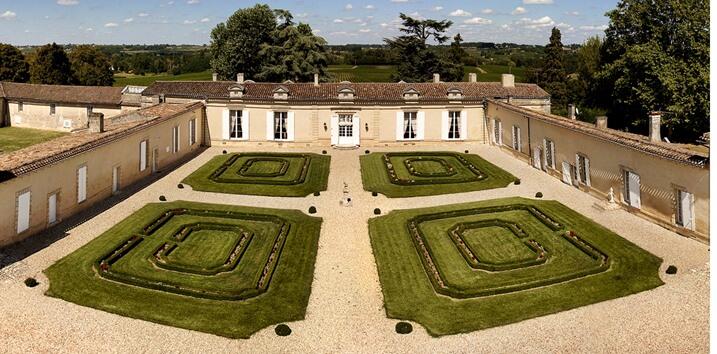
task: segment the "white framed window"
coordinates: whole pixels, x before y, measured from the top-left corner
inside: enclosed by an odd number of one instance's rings
[[[354,125],[353,121],[354,117],[353,114],[338,114],[338,129],[339,139],[343,138],[354,137],[354,131],[353,127]]]
[[[243,127],[243,110],[229,110],[229,139],[243,139],[245,133]]]
[[[50,104],[50,115],[52,115],[56,114],[56,105],[54,104]]]
[[[463,138],[461,132],[461,124],[462,126],[461,117],[461,111],[448,111],[448,139],[453,140],[458,140]]]
[[[17,208],[17,226],[16,230],[18,234],[19,234],[29,229],[30,217],[31,195],[30,190],[26,190],[19,193],[16,198]]]
[[[24,108],[24,106],[23,102],[18,102],[17,106],[18,108],[18,112],[22,112]]]
[[[77,204],[81,203],[85,201],[87,197],[87,166],[83,165],[77,169]]]
[[[278,112],[274,112],[273,127],[273,140],[289,140],[288,116],[288,112],[284,111],[280,111]]]
[[[190,146],[195,144],[196,142],[196,119],[190,119],[188,123],[188,136],[189,144]]]
[[[502,134],[503,130],[502,129],[502,122],[499,120],[494,120],[494,143],[497,145],[501,146],[503,145]]]
[[[576,154],[576,173],[577,181],[589,186],[591,185],[590,174],[590,163],[589,159],[585,156],[581,154]]]
[[[555,149],[554,142],[551,140],[546,138],[543,142],[544,146],[545,166],[550,168],[555,169]]]
[[[92,106],[88,106],[86,109],[87,113],[86,111],[87,117],[90,117],[93,112],[93,108]]]
[[[59,198],[59,192],[54,192],[48,195],[48,225],[52,225],[56,223],[58,221],[57,214]]]
[[[691,193],[684,191],[686,190],[676,189],[676,211],[675,220],[676,224],[690,230],[694,230],[694,195]]]
[[[521,151],[522,150],[521,131],[520,127],[516,125],[512,125],[512,139],[513,149],[517,151]]]
[[[148,151],[148,140],[144,140],[140,142],[139,151],[139,168],[140,172],[145,170],[147,169]]]
[[[172,129],[172,153],[176,153],[180,150],[180,145],[179,141],[180,137],[179,126],[174,126]]]
[[[415,112],[403,112],[403,123],[401,127],[402,134],[402,138],[405,140],[417,139],[418,135],[417,133],[418,127],[417,125],[418,121],[417,114],[419,113],[414,111]]]
[[[637,208],[641,208],[640,181],[640,176],[632,171],[627,170],[623,170],[624,186],[624,191],[623,196],[625,203],[633,207]]]

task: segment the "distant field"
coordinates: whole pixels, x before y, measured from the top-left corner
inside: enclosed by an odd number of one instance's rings
[[[336,82],[344,81],[359,82],[391,82],[391,76],[396,70],[395,66],[389,65],[364,65],[360,66],[342,65],[330,65],[328,71]],[[119,74],[115,75],[115,86],[123,86],[130,85],[147,86],[156,81],[201,80],[211,80],[211,71],[204,71],[204,72],[181,74],[182,75],[159,74],[136,75],[130,74]],[[477,73],[477,80],[483,82],[496,82],[501,80],[501,74],[510,72],[514,74],[516,82],[525,82],[525,68],[515,67],[511,67],[500,65],[481,65],[480,70],[474,66],[466,66],[464,81],[468,80],[468,73],[473,72]]]
[[[12,127],[4,127],[0,129],[0,153],[5,153],[17,150],[53,139],[68,134],[63,132],[49,131],[36,129]]]

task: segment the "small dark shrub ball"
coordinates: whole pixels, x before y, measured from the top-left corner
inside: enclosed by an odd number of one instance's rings
[[[326,150],[322,150],[322,154],[327,154],[327,151]]]
[[[369,154],[370,152],[370,150],[365,150],[365,154]]]
[[[160,201],[166,201],[166,197],[163,195],[162,194],[159,198]]]
[[[464,150],[464,153],[467,153],[465,154],[469,153],[469,150]]]
[[[288,325],[284,324],[280,324],[275,327],[275,333],[279,336],[286,336],[290,335],[292,331]]]
[[[227,150],[223,150],[222,152],[223,154],[227,154]]]
[[[411,333],[413,329],[411,324],[407,322],[398,322],[395,327],[396,332],[400,334],[407,334]]]
[[[677,272],[677,267],[673,265],[671,265],[666,269],[666,273],[672,275],[676,274]]]
[[[30,277],[24,280],[24,283],[26,286],[31,288],[36,286],[40,283],[34,278]]]
[[[313,195],[315,196],[319,196],[320,194],[320,192],[318,191],[316,192],[314,192]]]
[[[514,182],[515,185],[519,185],[521,184],[521,180],[520,179],[516,179]]]
[[[373,212],[375,215],[379,215],[381,214],[381,210],[379,208],[375,208],[373,211]]]
[[[315,206],[311,206],[308,210],[310,214],[314,214],[318,211],[317,210]]]
[[[376,197],[377,195],[378,197],[378,192],[372,192],[372,196]]]
[[[183,189],[184,188],[183,184],[179,183],[181,184],[178,184],[177,186],[179,189]]]
[[[537,192],[535,195],[536,198],[542,198],[543,196],[542,192]]]

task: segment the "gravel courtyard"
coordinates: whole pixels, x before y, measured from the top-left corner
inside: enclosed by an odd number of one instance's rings
[[[317,352],[321,353],[386,352],[487,352],[708,352],[709,345],[709,246],[687,239],[622,210],[605,211],[595,206],[598,200],[563,183],[492,147],[485,145],[451,146],[393,148],[389,150],[469,150],[520,178],[522,183],[504,188],[449,195],[392,199],[362,191],[359,158],[364,150],[328,150],[332,156],[328,190],[317,197],[287,198],[208,193],[176,188],[180,181],[221,151],[222,147],[214,147],[137,193],[68,232],[68,236],[33,254],[0,269],[0,352],[171,352],[194,353],[249,352]],[[546,199],[557,200],[617,233],[664,260],[660,276],[666,284],[650,291],[504,326],[471,333],[433,338],[415,323],[414,332],[408,335],[395,334],[395,320],[386,318],[378,276],[368,236],[367,219],[373,216],[373,209],[379,207],[384,214],[391,210],[423,207],[513,196],[532,197],[540,190]],[[157,202],[160,194],[168,199],[276,208],[307,210],[313,204],[324,221],[320,239],[312,290],[305,321],[289,323],[294,333],[287,337],[277,337],[272,326],[261,330],[247,340],[234,340],[115,315],[42,295],[48,284],[41,271],[86,243],[149,202]],[[353,207],[339,207],[344,182],[348,184]],[[29,276],[36,276],[41,284],[34,288],[26,288],[22,281]],[[284,149],[275,151],[321,153],[322,148]],[[678,275],[665,275],[664,270],[670,263],[679,267]],[[13,254],[0,254],[0,268],[12,258]],[[230,149],[230,151],[258,151],[256,148]],[[372,147],[372,153],[384,150]]]

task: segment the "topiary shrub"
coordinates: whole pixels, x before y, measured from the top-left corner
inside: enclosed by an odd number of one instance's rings
[[[322,154],[325,154],[323,155],[327,154],[327,151],[326,150],[322,150]]]
[[[222,153],[223,154],[227,154],[227,150],[223,150]]]
[[[165,201],[167,200],[165,196],[163,195],[162,194],[159,198],[160,201]]]
[[[292,331],[288,325],[284,324],[280,324],[275,327],[275,333],[279,336],[289,336],[292,332]]]
[[[369,154],[370,152],[370,150],[365,150],[365,154]]]
[[[407,322],[398,322],[395,327],[395,331],[399,334],[407,334],[411,333],[413,328],[411,324]]]
[[[375,208],[373,211],[373,212],[375,215],[379,215],[381,214],[381,210],[379,208]]]
[[[317,210],[315,206],[310,206],[308,210],[308,211],[310,214],[314,214],[318,211]]]
[[[520,179],[516,179],[514,182],[515,185],[519,185],[521,184],[521,180]]]
[[[317,191],[312,194],[315,196],[320,196],[320,192],[318,191]]]
[[[468,154],[469,152],[469,150],[464,150],[464,153]]]
[[[24,280],[24,283],[26,286],[31,288],[37,286],[39,283],[35,278],[29,277]]]
[[[536,198],[542,198],[543,196],[542,192],[537,192],[535,195]]]
[[[667,269],[666,268],[666,273],[672,275],[676,274],[677,272],[677,267],[673,265],[669,265]]]
[[[177,185],[177,188],[182,189],[184,188],[183,183],[182,185],[181,183]]]
[[[378,197],[378,192],[372,192],[372,196],[376,197],[377,195]]]

